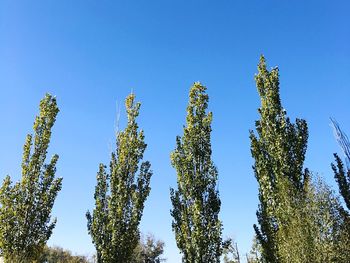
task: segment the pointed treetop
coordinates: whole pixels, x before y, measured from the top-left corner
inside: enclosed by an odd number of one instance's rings
[[[200,121],[207,115],[208,115],[209,119],[211,119],[211,111],[207,114],[206,111],[208,107],[209,96],[206,93],[207,88],[199,82],[195,82],[191,88],[190,90],[189,99],[189,103],[187,107],[188,116],[187,117],[187,124],[189,124],[193,122],[194,121]]]
[[[139,114],[139,110],[141,105],[139,102],[135,103],[135,99],[136,97],[134,93],[130,93],[125,100],[125,105],[127,113],[128,122],[133,122]]]
[[[264,55],[262,53],[259,60],[259,63],[258,68],[260,73],[260,69],[265,69],[266,71],[266,60]]]
[[[268,107],[273,106],[277,112],[283,110],[281,104],[280,100],[279,87],[279,71],[278,67],[273,68],[269,71],[267,68],[265,57],[262,55],[259,62],[258,67],[258,74],[255,75],[256,86],[258,90],[260,97],[261,97],[262,107]]]
[[[46,93],[44,98],[40,101],[39,110],[39,116],[36,117],[36,120],[34,124],[34,130],[36,130],[40,121],[38,120],[46,121],[44,122],[49,121],[47,124],[49,129],[50,128],[52,127],[56,119],[56,116],[59,111],[56,100],[56,97],[48,93]]]

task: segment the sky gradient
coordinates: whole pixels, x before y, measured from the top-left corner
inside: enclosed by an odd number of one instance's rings
[[[219,189],[222,202],[221,217],[224,227],[224,236],[233,236],[244,254],[248,251],[254,234],[252,225],[256,222],[257,196],[257,184],[251,167],[253,163],[250,152],[249,130],[254,128],[254,122],[258,117],[259,100],[254,81],[260,54],[264,54],[269,67],[279,66],[282,103],[293,121],[296,117],[306,119],[309,127],[309,142],[305,166],[318,173],[331,185],[335,186],[330,164],[333,160],[332,154],[340,150],[333,136],[329,118],[333,116],[350,136],[349,100],[350,96],[350,1],[125,1],[24,1],[2,0],[0,6],[0,120],[1,126],[0,147],[0,180],[8,174],[15,180],[19,180],[22,149],[26,134],[32,132],[32,126],[39,102],[46,92],[56,95],[60,111],[54,128],[48,156],[59,153],[57,176],[63,176],[63,188],[57,198],[53,213],[59,221],[49,242],[82,254],[94,253],[94,248],[87,233],[85,212],[94,206],[93,196],[99,162],[108,164],[110,155],[115,146],[115,132],[117,128],[117,116],[120,111],[119,128],[125,128],[124,98],[132,91],[136,93],[136,99],[142,103],[138,124],[145,132],[145,140],[148,145],[145,156],[151,163],[154,174],[151,180],[151,193],[146,203],[141,225],[141,232],[150,233],[165,241],[165,255],[170,263],[181,262],[171,228],[169,188],[176,186],[176,174],[170,163],[169,153],[175,148],[175,136],[181,135],[185,119],[189,88],[196,80],[207,86],[210,99],[208,108],[213,112],[212,137],[213,159],[219,170]]]

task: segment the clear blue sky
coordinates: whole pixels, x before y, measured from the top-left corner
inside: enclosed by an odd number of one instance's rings
[[[96,174],[99,162],[108,163],[115,139],[117,102],[121,110],[120,128],[125,126],[124,99],[132,89],[142,103],[139,125],[144,129],[148,148],[145,157],[151,161],[154,173],[151,183],[152,190],[146,204],[141,226],[142,232],[150,232],[166,242],[166,255],[169,263],[181,262],[171,229],[169,188],[176,185],[175,173],[170,164],[169,155],[174,148],[176,135],[182,134],[189,88],[194,81],[200,81],[207,86],[210,99],[209,109],[214,113],[212,141],[213,157],[219,171],[219,186],[222,202],[221,218],[224,225],[224,234],[234,236],[243,252],[249,251],[257,206],[257,186],[251,167],[253,163],[250,153],[249,131],[258,117],[259,98],[255,89],[254,76],[260,54],[265,54],[269,66],[280,66],[282,103],[291,118],[300,117],[308,121],[310,133],[306,164],[310,169],[319,173],[334,186],[330,165],[333,152],[340,152],[331,132],[329,117],[335,117],[346,132],[350,133],[349,99],[350,95],[350,1],[112,1],[25,1],[1,0],[0,5],[0,116],[1,129],[0,144],[0,180],[8,174],[19,180],[22,149],[26,134],[30,132],[41,99],[47,91],[57,96],[60,111],[53,132],[50,154],[60,154],[57,175],[64,177],[63,188],[56,201],[53,213],[59,219],[49,244],[56,244],[78,253],[93,253],[94,248],[87,233],[85,211],[93,208],[93,196]]]

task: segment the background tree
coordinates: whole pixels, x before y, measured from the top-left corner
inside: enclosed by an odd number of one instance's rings
[[[268,262],[283,262],[279,253],[279,248],[290,240],[282,236],[281,227],[286,227],[283,232],[288,232],[289,220],[294,213],[297,212],[297,208],[305,195],[304,189],[309,179],[308,171],[303,169],[308,136],[307,123],[303,120],[297,119],[295,124],[292,124],[286,114],[281,104],[279,92],[279,73],[278,68],[274,68],[269,72],[266,67],[265,59],[262,55],[258,68],[258,73],[255,77],[257,87],[261,100],[261,106],[258,110],[260,114],[260,120],[256,121],[256,125],[257,136],[252,130],[250,133],[251,145],[251,152],[255,162],[253,167],[259,186],[259,198],[260,202],[257,217],[260,227],[254,225],[258,242],[262,245],[262,258]],[[287,208],[290,210],[286,215]]]
[[[261,253],[262,255],[262,249],[260,244],[257,240],[256,236],[254,236],[251,249],[248,254],[246,254],[247,263],[265,263],[266,261],[262,258]]]
[[[147,146],[144,141],[144,134],[142,130],[138,132],[138,126],[136,119],[139,114],[140,103],[134,103],[135,95],[131,94],[126,99],[125,103],[128,120],[127,126],[125,130],[117,133],[116,151],[112,153],[110,164],[110,173],[108,174],[104,165],[100,164],[99,171],[97,175],[97,185],[95,189],[95,208],[92,215],[87,211],[88,229],[97,251],[97,258],[98,262],[109,263],[126,263],[131,262],[132,258],[133,252],[139,241],[140,236],[138,227],[142,216],[145,201],[150,192],[150,188],[149,184],[152,173],[150,170],[150,163],[142,161],[144,152]]]
[[[313,231],[314,251],[313,250],[314,258],[314,262],[320,263],[329,262],[345,263],[350,261],[350,237],[346,230],[345,223],[346,225],[345,219],[342,214],[342,207],[338,198],[330,187],[318,176],[313,182],[308,192],[304,219],[303,222],[305,223],[309,221],[308,225],[312,227],[307,228]]]
[[[316,263],[345,262],[349,262],[348,254],[349,250],[348,245],[343,245],[349,243],[344,237],[344,231],[343,227],[344,221],[339,209],[341,206],[333,191],[325,183],[321,178],[317,177],[306,186],[306,196],[303,202],[300,202],[300,206],[296,208],[287,210],[286,214],[289,218],[287,227],[283,225],[280,227],[281,235],[278,236],[284,239],[280,241],[279,252],[282,262],[312,262]],[[289,211],[294,212],[293,216]]]
[[[60,247],[48,247],[46,246],[43,251],[42,255],[39,261],[41,263],[90,263],[90,262],[86,256],[82,256],[74,255],[68,250],[66,250]]]
[[[210,142],[212,114],[206,112],[208,105],[208,96],[205,92],[207,88],[198,83],[194,83],[190,91],[189,97],[189,103],[187,110],[186,127],[184,127],[184,134],[182,138],[178,136],[176,140],[176,148],[171,154],[171,162],[177,173],[177,190],[171,189],[171,199],[173,207],[171,214],[173,218],[172,227],[175,233],[177,245],[183,255],[182,261],[187,263],[220,262],[220,257],[222,253],[222,224],[218,217],[221,204],[218,192],[216,185],[218,177],[218,172],[211,158],[211,140]]]
[[[133,262],[134,263],[158,263],[167,261],[162,257],[162,256],[164,252],[164,242],[160,240],[156,240],[154,236],[152,235],[147,235],[145,239],[141,238],[140,241],[134,251]]]
[[[241,261],[240,253],[238,248],[238,244],[231,238],[230,238],[226,240],[227,244],[228,245],[223,248],[223,262],[226,263],[240,263]]]
[[[56,166],[58,155],[54,155],[48,165],[44,164],[51,137],[51,130],[55,122],[57,114],[59,110],[56,102],[56,98],[48,94],[40,101],[40,114],[36,118],[34,124],[34,135],[28,134],[24,146],[24,150],[22,164],[22,176],[21,180],[13,185],[9,176],[6,177],[0,190],[0,252],[6,262],[30,262],[38,259],[47,241],[51,235],[56,223],[56,219],[51,221],[51,211],[56,197],[61,188],[62,182],[62,178],[55,178]]]

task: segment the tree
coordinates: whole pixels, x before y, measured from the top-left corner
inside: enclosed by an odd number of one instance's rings
[[[223,248],[223,262],[226,263],[239,263],[241,262],[240,257],[240,252],[239,252],[237,243],[231,238],[230,238],[226,240],[227,244],[227,246]]]
[[[331,164],[332,168],[334,172],[335,178],[338,184],[340,194],[341,194],[344,200],[348,210],[350,210],[350,168],[349,170],[350,162],[350,143],[347,135],[343,132],[338,124],[335,120],[331,119],[335,132],[337,140],[341,147],[345,155],[345,158],[347,166],[346,168],[338,155],[334,153],[336,164]]]
[[[38,259],[47,241],[51,235],[56,223],[56,219],[51,220],[51,211],[56,197],[61,188],[62,182],[62,178],[55,178],[56,168],[56,164],[58,160],[58,155],[53,155],[49,164],[44,164],[51,137],[51,130],[55,122],[57,114],[59,110],[56,102],[56,98],[47,93],[40,103],[40,114],[36,118],[34,124],[34,135],[28,134],[24,146],[24,150],[22,164],[22,177],[20,181],[12,185],[10,176],[6,177],[0,190],[0,252],[6,262],[30,262]]]
[[[284,232],[288,232],[289,220],[303,199],[305,195],[304,189],[309,179],[309,174],[307,169],[303,170],[303,166],[307,144],[308,134],[307,123],[303,120],[297,119],[295,124],[292,124],[281,104],[279,92],[279,72],[278,68],[274,68],[269,72],[266,67],[265,59],[262,55],[258,67],[258,73],[255,77],[257,87],[261,100],[261,106],[258,110],[260,114],[260,120],[256,121],[256,125],[257,136],[252,130],[250,133],[251,145],[251,152],[255,162],[253,168],[259,187],[259,208],[257,212],[257,217],[260,227],[254,225],[258,242],[262,245],[262,256],[265,261],[274,263],[283,262],[279,254],[279,248],[284,245],[283,242],[288,242],[287,238],[279,235]],[[282,232],[281,227],[287,228]]]
[[[350,167],[350,144],[349,140],[347,136],[341,129],[339,125],[335,120],[331,119],[335,132],[336,138],[342,149],[345,155],[345,166],[341,159],[336,153],[334,154],[335,160],[335,165],[333,162],[331,165],[336,181],[338,185],[339,191],[345,203],[346,208],[339,206],[339,210],[342,217],[344,221],[342,226],[343,232],[342,236],[343,244],[347,244],[346,249],[350,243]],[[347,254],[342,251],[342,255],[345,255],[344,259],[350,261],[350,254],[349,250]]]
[[[145,201],[150,191],[150,180],[152,173],[150,169],[150,162],[142,162],[144,152],[147,146],[144,140],[144,132],[138,130],[138,125],[136,121],[141,104],[134,102],[135,94],[130,94],[126,99],[125,103],[128,120],[127,126],[125,130],[117,133],[116,147],[116,151],[112,153],[110,164],[110,170],[109,175],[106,171],[106,166],[100,164],[97,176],[97,184],[95,190],[95,207],[92,215],[88,211],[86,215],[88,222],[88,231],[97,250],[97,258],[98,262],[109,263],[126,263],[131,262],[132,258],[133,252],[139,241],[140,236],[138,227],[142,216]]]
[[[341,204],[339,200],[335,195],[333,190],[320,178],[318,177],[310,187],[307,197],[307,203],[305,213],[304,222],[310,221],[308,223],[310,231],[313,231],[314,251],[314,262],[318,263],[331,262],[345,263],[350,261],[350,235],[346,232],[345,219],[342,214]]]
[[[133,263],[157,263],[164,262],[166,261],[162,256],[163,252],[164,254],[164,242],[160,240],[156,240],[153,235],[147,235],[145,239],[141,238],[138,245],[134,250]]]
[[[182,138],[178,136],[176,139],[176,148],[171,154],[171,162],[177,173],[177,190],[171,189],[171,199],[173,207],[171,214],[173,218],[172,227],[175,233],[177,245],[183,255],[182,262],[188,263],[219,262],[222,251],[222,224],[218,217],[221,204],[217,187],[218,172],[211,158],[211,130],[212,112],[206,113],[209,98],[205,92],[206,88],[197,82],[192,86],[189,96],[189,103],[187,110],[186,127],[184,127],[184,134]]]
[[[261,256],[262,252],[262,250],[261,246],[258,241],[255,235],[254,237],[251,249],[248,255],[247,253],[246,256],[247,263],[264,263],[267,262],[263,260]]]
[[[340,203],[333,192],[325,183],[321,178],[317,177],[305,187],[306,194],[304,201],[300,202],[300,206],[293,210],[294,215],[286,214],[289,216],[288,227],[281,227],[283,234],[285,240],[279,248],[279,253],[283,262],[312,262],[316,263],[345,262],[349,260],[344,260],[344,256],[348,255],[349,249],[344,246],[343,241],[345,241],[343,233],[343,225],[344,221],[339,211]]]
[[[336,164],[331,164],[332,169],[334,173],[335,178],[339,188],[339,191],[343,198],[345,202],[345,204],[348,210],[350,210],[350,170],[344,167],[344,165],[342,161],[338,155],[334,153]]]
[[[68,250],[64,250],[63,248],[59,247],[45,247],[40,260],[38,261],[41,263],[89,263],[89,261],[87,257],[83,256],[72,255],[72,253]]]

